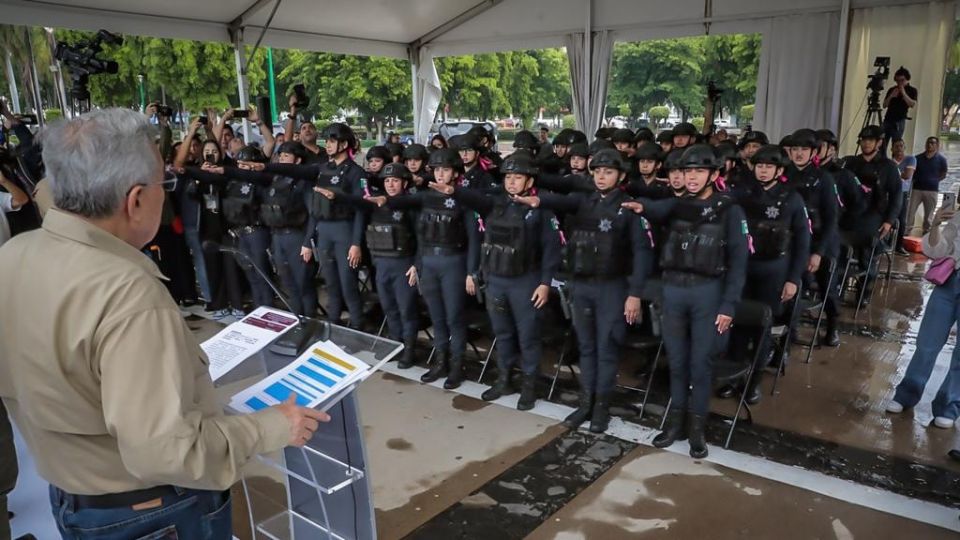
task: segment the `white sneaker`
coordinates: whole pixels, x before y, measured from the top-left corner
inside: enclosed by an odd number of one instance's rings
[[[887,413],[896,414],[902,413],[904,409],[904,406],[895,400],[891,400],[888,404],[885,409]]]
[[[240,319],[244,318],[246,315],[243,310],[237,309],[232,309],[231,311],[231,315],[239,320]]]
[[[230,311],[227,309],[217,310],[212,312],[212,318],[218,321],[230,316]]]
[[[933,424],[937,427],[943,429],[949,429],[954,427],[955,423],[955,419],[944,417],[939,417],[935,417]]]

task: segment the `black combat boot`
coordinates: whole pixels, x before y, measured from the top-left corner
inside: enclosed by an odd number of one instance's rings
[[[524,374],[521,385],[521,394],[516,408],[521,411],[531,410],[535,405],[537,397],[536,394],[536,382],[538,377],[536,373],[530,375]]]
[[[593,394],[586,391],[581,391],[580,396],[579,407],[564,419],[563,424],[565,426],[572,429],[576,429],[591,416],[593,405]]]
[[[409,339],[404,341],[404,349],[397,366],[400,369],[408,369],[414,365],[415,361],[415,355],[416,339]]]
[[[435,350],[433,361],[428,371],[421,376],[421,381],[425,383],[431,383],[447,375],[447,358],[448,354],[447,350],[439,348]]]
[[[670,446],[676,441],[686,439],[685,412],[674,408],[668,412],[664,430],[654,437],[652,443],[655,448],[665,448]]]
[[[690,457],[697,459],[702,459],[708,456],[708,451],[705,439],[706,416],[690,413],[687,420],[688,435],[690,448]]]
[[[826,331],[821,343],[824,345],[831,347],[838,347],[840,343],[839,333],[836,327],[836,320],[833,318],[827,318]]]
[[[510,384],[509,371],[510,370],[501,368],[496,381],[493,386],[492,386],[481,395],[481,399],[485,401],[494,401],[500,398],[500,397],[513,394],[514,392]]]
[[[610,398],[610,394],[598,394],[595,400],[591,418],[590,432],[595,433],[604,433],[608,427],[610,416],[609,412]]]
[[[462,355],[455,355],[450,358],[449,365],[449,374],[443,385],[444,389],[452,390],[460,387],[464,378],[463,374]]]

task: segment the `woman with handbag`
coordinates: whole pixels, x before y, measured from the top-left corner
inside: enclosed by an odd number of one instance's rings
[[[924,278],[937,285],[928,300],[916,341],[916,350],[902,381],[898,385],[893,399],[886,407],[886,412],[896,414],[913,407],[918,403],[952,327],[960,321],[960,272],[955,271],[960,264],[960,215],[956,214],[953,208],[941,207],[936,214],[930,231],[923,239],[923,253],[934,260]],[[947,374],[932,404],[935,426],[945,429],[952,428],[960,412],[960,347],[955,347]]]

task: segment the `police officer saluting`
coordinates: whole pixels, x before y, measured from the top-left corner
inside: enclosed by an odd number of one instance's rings
[[[488,189],[498,186],[495,177],[486,171],[480,163],[481,152],[484,148],[481,143],[473,133],[469,133],[451,138],[450,146],[458,151],[463,164],[464,170],[460,185],[465,188],[478,189]]]
[[[418,273],[421,292],[425,300],[433,324],[435,353],[433,363],[428,372],[421,377],[422,382],[431,383],[445,376],[444,389],[459,388],[463,380],[463,358],[466,347],[466,325],[464,314],[467,293],[475,296],[478,285],[476,281],[480,256],[480,233],[475,212],[466,209],[451,196],[432,190],[421,190],[415,194],[386,197],[381,196],[369,197],[370,201],[393,210],[420,209],[416,227],[419,262]],[[453,185],[463,178],[463,163],[456,149],[435,150],[431,155],[428,164],[433,170],[437,184]]]
[[[350,194],[361,192],[364,172],[351,157],[356,141],[353,131],[344,123],[332,123],[323,132],[326,152],[330,157],[329,161],[321,165],[271,164],[250,164],[252,168],[295,178],[314,181],[314,191],[310,200],[307,232],[301,246],[301,256],[305,262],[309,262],[313,255],[312,246],[316,247],[323,277],[327,287],[328,303],[328,315],[334,323],[339,323],[345,301],[350,315],[350,327],[361,328],[363,324],[362,304],[358,286],[357,269],[360,264],[364,230],[364,215],[358,212],[346,201],[329,199],[315,188]]]
[[[774,145],[766,145],[756,152],[751,159],[756,182],[741,182],[732,193],[745,212],[753,244],[747,267],[747,283],[742,297],[758,301],[769,306],[775,319],[782,316],[788,303],[795,298],[807,265],[810,246],[810,234],[805,205],[802,197],[780,180],[788,161],[783,149]],[[747,392],[747,403],[754,404],[760,400],[761,370],[766,362],[772,346],[772,336],[768,328],[757,345],[759,364],[754,366],[754,374]],[[749,342],[753,335],[752,329],[738,327],[733,329],[731,336],[731,355],[735,358],[749,357]],[[720,389],[719,396],[725,398],[735,395],[732,385]]]
[[[563,270],[571,276],[572,286],[573,320],[579,345],[581,390],[579,407],[564,420],[564,426],[575,428],[590,418],[590,432],[602,433],[608,428],[610,397],[615,384],[627,324],[633,324],[639,320],[641,303],[640,297],[651,263],[649,236],[638,216],[622,208],[621,204],[631,199],[619,187],[626,177],[626,167],[618,151],[606,148],[593,156],[590,164],[596,188],[593,193],[574,192],[567,195],[546,194],[516,198],[521,202],[536,207],[550,208],[568,214],[568,241],[564,249]]]
[[[714,185],[722,165],[710,145],[696,144],[683,151],[680,166],[684,171],[688,197],[623,204],[635,211],[642,211],[652,222],[668,224],[667,239],[661,248],[660,263],[663,274],[663,340],[670,363],[670,391],[672,402],[664,430],[654,438],[653,445],[663,449],[686,437],[690,439],[690,457],[702,458],[708,455],[704,433],[712,385],[710,365],[714,355],[723,345],[744,286],[748,249],[747,223],[743,212],[730,196],[717,192]]]
[[[411,180],[408,184],[407,190],[412,193],[415,193],[417,189],[425,187],[434,180],[433,174],[426,167],[430,154],[424,145],[420,144],[412,144],[404,149],[402,156],[404,163],[411,175]]]
[[[542,309],[549,297],[551,284],[560,266],[560,246],[559,223],[552,211],[540,208],[531,208],[513,200],[514,196],[525,196],[532,190],[538,170],[531,155],[519,150],[504,160],[500,170],[505,174],[503,190],[488,197],[475,190],[455,189],[452,185],[431,184],[432,188],[446,194],[453,194],[456,200],[478,211],[483,217],[485,225],[484,239],[481,248],[481,267],[486,283],[487,308],[497,340],[498,376],[496,383],[481,396],[486,402],[514,393],[510,384],[510,371],[519,358],[523,373],[520,398],[517,407],[520,411],[532,409],[536,400],[535,387],[542,355]]]
[[[902,186],[896,165],[880,152],[883,138],[883,131],[878,125],[865,126],[859,135],[860,155],[846,157],[843,165],[859,179],[867,196],[865,210],[857,220],[854,232],[854,246],[858,251],[858,259],[863,265],[868,263],[874,243],[888,238],[894,225],[897,221],[902,200]],[[863,301],[865,305],[869,303],[877,273],[876,264],[866,269],[866,279],[857,284],[863,290]]]

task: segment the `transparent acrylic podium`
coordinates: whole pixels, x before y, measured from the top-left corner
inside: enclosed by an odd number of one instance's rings
[[[274,453],[257,456],[244,471],[243,486],[253,539],[290,540],[321,539],[364,540],[377,538],[371,489],[367,469],[368,462],[355,390],[359,383],[345,389],[326,410],[331,416],[330,423],[323,423],[304,448],[288,448]],[[324,322],[310,321],[315,331],[306,343],[328,339],[347,352],[373,366],[394,356],[403,348],[400,343]],[[249,386],[293,361],[296,357],[277,354],[268,346],[262,352],[252,356],[216,382],[222,392],[232,394]]]

